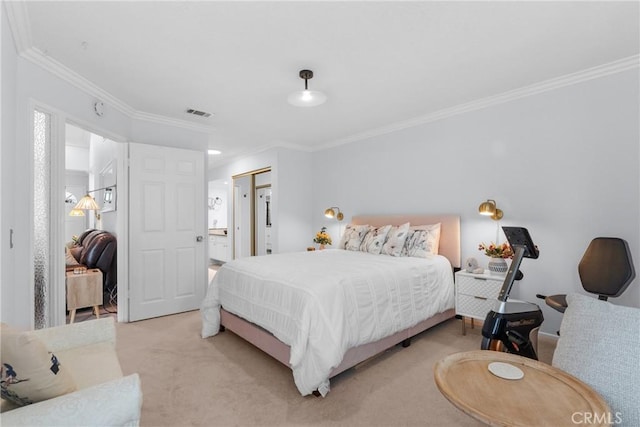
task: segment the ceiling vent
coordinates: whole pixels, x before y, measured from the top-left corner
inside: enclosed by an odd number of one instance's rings
[[[190,114],[206,118],[210,117],[213,114],[211,113],[210,113],[194,109],[189,109],[185,111],[189,114]]]

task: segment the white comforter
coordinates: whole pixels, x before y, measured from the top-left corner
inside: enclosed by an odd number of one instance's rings
[[[220,307],[266,329],[291,348],[290,362],[295,383],[302,395],[307,395],[317,389],[324,396],[329,390],[329,373],[338,365],[349,348],[375,341],[412,326],[429,317],[454,307],[454,287],[451,265],[442,255],[429,258],[396,257],[341,250],[324,250],[243,258],[224,264],[211,282],[201,308],[203,322],[202,333],[203,338],[217,334],[220,324]]]

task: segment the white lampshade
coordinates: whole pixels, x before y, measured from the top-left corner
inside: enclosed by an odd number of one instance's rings
[[[320,105],[327,101],[327,97],[324,93],[319,91],[304,90],[291,93],[288,97],[288,102],[292,105],[299,107],[311,107]]]
[[[311,107],[321,105],[327,100],[327,96],[323,93],[319,91],[313,91],[308,89],[308,80],[313,78],[313,71],[309,70],[301,70],[299,73],[300,78],[304,79],[305,83],[305,87],[304,90],[293,92],[288,97],[288,101],[291,105],[299,107]]]

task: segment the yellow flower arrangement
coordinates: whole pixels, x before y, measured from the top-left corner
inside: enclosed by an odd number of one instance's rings
[[[322,227],[320,231],[316,233],[314,240],[313,238],[314,243],[317,243],[323,245],[327,244],[331,246],[332,242],[331,238],[327,232],[326,234],[326,227]]]
[[[478,250],[485,252],[485,255],[494,258],[513,258],[513,251],[507,242],[500,244],[491,243],[490,245],[486,245],[483,243],[479,244]]]

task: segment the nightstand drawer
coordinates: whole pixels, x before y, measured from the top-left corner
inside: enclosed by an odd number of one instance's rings
[[[503,283],[503,278],[478,277],[466,276],[458,274],[456,277],[456,286],[458,294],[482,297],[492,299],[497,298]]]
[[[485,299],[481,297],[466,295],[458,295],[456,306],[456,314],[476,318],[483,320],[485,319],[488,312],[494,309],[497,300],[493,298]]]

